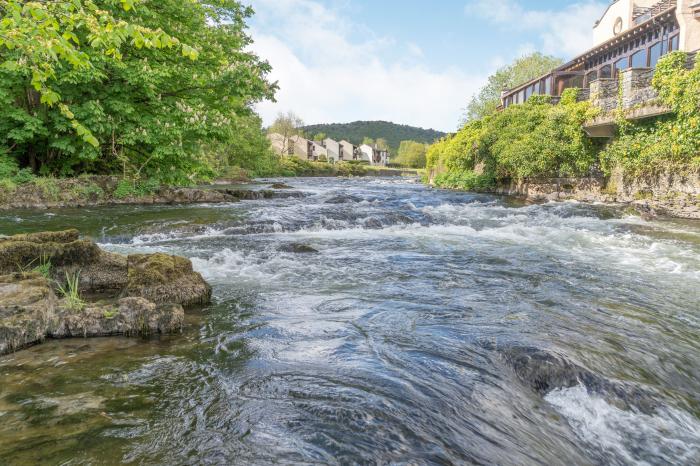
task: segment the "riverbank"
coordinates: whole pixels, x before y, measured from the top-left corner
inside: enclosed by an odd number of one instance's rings
[[[652,176],[632,178],[624,176],[619,170],[610,177],[556,178],[526,179],[521,181],[507,180],[497,182],[493,187],[469,190],[480,192],[512,196],[536,202],[573,200],[591,203],[622,204],[627,205],[643,216],[665,216],[686,219],[700,220],[700,171],[686,174],[667,172]],[[432,170],[429,180],[430,185],[435,185],[438,171]],[[441,185],[441,188],[460,189],[461,185]]]
[[[236,202],[246,200],[298,197],[303,195],[297,191],[291,190],[283,183],[250,180],[243,176],[232,179],[220,179],[209,184],[192,187],[174,186],[162,186],[157,183],[146,181],[139,182],[125,179],[115,176],[84,175],[79,177],[69,178],[54,178],[32,177],[20,182],[9,179],[0,180],[0,210],[23,209],[39,209],[115,205],[187,204]],[[383,177],[417,176],[417,171],[343,164],[339,167],[327,163],[298,163],[298,170],[287,173],[288,177],[341,177],[350,176]]]

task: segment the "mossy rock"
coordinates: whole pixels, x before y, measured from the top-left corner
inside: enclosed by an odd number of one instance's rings
[[[181,332],[184,324],[184,309],[179,305],[159,306],[143,298],[132,298],[121,299],[113,303],[101,303],[89,304],[85,309],[78,311],[63,309],[59,310],[60,325],[50,331],[53,338],[83,337],[96,337],[121,335],[130,336],[143,336],[159,334],[171,334]]]
[[[80,234],[78,230],[74,229],[69,229],[69,230],[54,232],[45,232],[22,234],[6,237],[0,237],[0,243],[7,241],[19,241],[44,244],[42,243],[62,243],[62,244],[74,242],[80,240]]]
[[[0,354],[5,354],[42,341],[46,336],[48,329],[57,324],[56,310],[58,301],[47,280],[39,274],[24,274],[17,273],[0,276]]]
[[[65,243],[57,242],[33,242],[11,238],[0,243],[0,273],[9,273],[17,271],[25,267],[35,266],[44,260],[49,260],[53,266],[83,265],[95,262],[102,252],[96,244],[88,240],[79,240]]]
[[[122,295],[132,297],[143,297],[160,305],[165,304],[179,304],[185,306],[209,303],[211,298],[211,287],[207,284],[199,273],[193,271],[191,260],[181,257],[159,253],[148,255],[131,255],[127,257],[128,275],[128,283]]]

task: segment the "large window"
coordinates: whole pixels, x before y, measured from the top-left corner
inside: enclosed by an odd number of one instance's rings
[[[598,78],[598,70],[594,70],[589,72],[586,74],[586,81],[585,83],[587,87],[589,87],[591,83],[597,80]]]
[[[602,67],[601,67],[599,71],[599,79],[607,79],[612,78],[612,70],[610,65],[606,65]]]
[[[628,56],[623,58],[615,62],[615,66],[614,64],[616,74],[628,68],[629,62]]]
[[[670,39],[669,42],[669,51],[675,51],[679,50],[679,35],[676,35]]]
[[[631,68],[643,68],[647,67],[647,50],[641,50],[632,55],[631,60]]]
[[[547,95],[552,95],[551,82],[551,78],[546,78],[544,81],[544,94]]]
[[[658,42],[650,47],[649,52],[649,67],[655,68],[662,54],[662,42]]]
[[[525,90],[525,100],[529,99],[532,94],[532,86],[528,86]]]

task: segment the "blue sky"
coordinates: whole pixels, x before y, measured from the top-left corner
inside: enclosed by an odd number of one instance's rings
[[[274,69],[272,78],[279,81],[278,103],[263,103],[258,108],[266,123],[270,123],[278,112],[294,111],[308,123],[340,122],[381,119],[449,131],[455,130],[462,110],[471,96],[497,68],[524,54],[535,50],[569,59],[591,46],[593,24],[606,7],[607,0],[248,0],[257,13],[250,23],[255,44],[252,49],[271,63]]]

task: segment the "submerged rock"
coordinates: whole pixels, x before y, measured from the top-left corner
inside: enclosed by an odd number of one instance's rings
[[[184,319],[184,306],[209,303],[212,289],[193,268],[190,260],[182,257],[159,254],[125,256],[103,251],[92,241],[80,238],[77,229],[62,232],[49,232],[0,238],[0,354],[5,354],[42,341],[47,338],[84,337],[118,335],[141,335],[180,332]],[[71,303],[57,297],[58,286],[64,286],[68,277],[79,277],[78,288],[81,295],[99,297],[98,301]],[[26,272],[38,266],[40,272]]]
[[[563,357],[534,347],[512,347],[502,351],[502,355],[507,364],[511,366],[517,377],[521,382],[543,397],[554,390],[572,388],[578,386],[584,386],[588,392],[597,394],[621,409],[636,409],[646,413],[652,413],[657,403],[652,394],[645,390],[633,385],[614,382],[597,375],[590,371],[569,361]]]
[[[286,252],[300,254],[315,254],[320,252],[318,250],[308,245],[300,243],[293,243],[289,244],[286,244],[279,247],[278,250],[282,252]]]
[[[292,187],[284,183],[274,183],[271,185],[271,189],[279,190],[284,189],[293,189]]]

